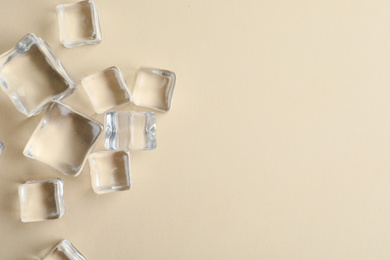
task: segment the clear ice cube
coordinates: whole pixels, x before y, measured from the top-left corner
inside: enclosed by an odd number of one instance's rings
[[[33,34],[28,34],[21,39],[15,47],[6,53],[0,56],[0,85],[2,89],[12,101],[17,109],[19,111],[28,117],[35,115],[45,108],[48,103],[53,100],[60,100],[71,94],[76,87],[76,85],[74,81],[65,69],[59,60],[44,41]]]
[[[86,259],[71,243],[71,242],[65,239],[60,242],[48,255],[43,258],[43,260],[86,260]]]
[[[123,151],[104,151],[92,153],[89,157],[91,181],[94,192],[100,194],[117,191],[122,191],[130,189],[131,183],[131,176],[130,153]]]
[[[111,109],[124,104],[131,102],[131,95],[127,85],[124,77],[121,71],[118,67],[111,67],[107,69],[84,78],[81,82],[87,94],[96,113],[101,114]]]
[[[5,147],[5,146],[4,142],[0,141],[0,157],[4,151]]]
[[[28,157],[42,162],[50,166],[63,174],[68,175],[77,176],[82,170],[85,164],[87,157],[91,151],[102,129],[102,125],[98,122],[75,111],[63,104],[54,101],[47,109],[39,124],[24,149],[23,154]]]
[[[156,148],[156,118],[153,112],[120,111],[119,111],[111,111],[106,113],[105,118],[105,148],[113,150],[126,150],[130,151],[145,150],[151,150]]]
[[[133,101],[135,105],[139,106],[153,109],[164,112],[168,112],[171,107],[171,102],[175,87],[176,79],[175,73],[171,71],[158,69],[141,67],[138,72],[137,77],[134,88],[133,95]]]
[[[41,221],[60,218],[65,212],[65,208],[63,196],[63,184],[62,180],[57,178],[57,179],[44,180],[36,181],[29,181],[24,184],[20,185],[18,190],[20,202],[21,222],[32,222]]]
[[[95,4],[92,0],[88,0],[75,3],[60,5],[58,5],[56,9],[59,28],[59,33],[60,41],[65,47],[70,48],[74,47],[94,44],[98,44],[101,42],[102,38],[97,8]]]

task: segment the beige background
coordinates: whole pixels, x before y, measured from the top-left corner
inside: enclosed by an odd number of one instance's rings
[[[0,54],[12,48],[21,37],[32,32],[45,39],[78,83],[85,76],[114,65],[121,67],[131,86],[138,67],[144,65],[171,69],[177,73],[178,79],[171,112],[158,115],[158,148],[154,151],[132,153],[133,186],[130,191],[103,195],[94,194],[90,185],[89,166],[76,178],[63,176],[45,165],[22,156],[22,150],[41,116],[27,119],[17,112],[1,91],[0,96],[0,138],[6,142],[7,147],[0,161],[0,259],[40,259],[63,238],[67,238],[89,259],[390,259],[390,89],[390,1],[314,0],[301,1],[279,0],[272,1],[140,0],[96,1],[100,13],[103,41],[100,45],[67,49],[59,44],[55,5],[71,1],[47,0],[23,1],[2,0],[0,8]],[[17,186],[25,181],[61,177],[65,183],[66,214],[59,220],[27,224],[20,223]],[[101,121],[104,117],[95,115],[84,91],[80,88],[64,102]],[[102,136],[94,150],[104,150]]]

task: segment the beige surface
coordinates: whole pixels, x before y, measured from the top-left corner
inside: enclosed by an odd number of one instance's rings
[[[144,65],[170,69],[176,72],[178,81],[171,111],[167,114],[158,114],[157,128],[158,148],[153,151],[132,153],[133,186],[130,191],[103,195],[94,194],[91,188],[88,165],[78,178],[62,176],[47,166],[22,156],[22,151],[41,115],[28,119],[17,113],[4,94],[0,92],[0,138],[6,142],[7,147],[0,161],[0,259],[39,259],[63,238],[67,238],[89,259],[390,259],[390,101],[389,79],[390,71],[390,2],[381,0],[369,1],[336,0],[295,1],[285,0],[268,1],[142,0],[96,1],[100,12],[103,40],[100,45],[67,49],[59,45],[55,8],[59,0],[16,1],[2,0],[0,11],[0,53],[8,50],[26,33],[33,32],[47,41],[79,84],[82,77],[114,65],[122,69],[129,83],[133,84],[136,68]],[[61,219],[47,222],[24,224],[20,222],[17,187],[26,180],[64,177],[66,213]],[[104,117],[95,115],[85,93],[80,89],[64,102],[99,120]],[[96,150],[103,150],[103,139],[99,138]]]

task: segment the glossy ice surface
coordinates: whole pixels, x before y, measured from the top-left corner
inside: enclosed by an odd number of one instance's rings
[[[97,8],[95,4],[92,0],[88,0],[75,3],[62,5],[58,5],[56,9],[59,29],[60,42],[66,47],[70,48],[80,46],[93,44],[97,44],[101,42],[102,38]]]
[[[4,151],[5,147],[5,145],[1,140],[0,143],[0,157]]]
[[[130,151],[145,150],[151,150],[156,148],[156,118],[153,112],[118,111],[111,111],[105,114],[105,148],[113,150],[126,150]]]
[[[71,94],[76,87],[74,80],[70,76],[61,63],[44,41],[33,34],[28,34],[19,41],[15,48],[0,56],[0,87],[8,96],[14,104],[18,111],[29,117],[39,113],[51,100],[59,100]]]
[[[69,241],[65,239],[65,240],[61,241],[48,255],[43,258],[43,260],[86,260],[86,259]]]
[[[89,157],[89,161],[92,187],[95,193],[104,193],[116,191],[121,191],[130,189],[131,183],[131,176],[130,155],[128,152],[122,151],[104,151],[100,152],[92,153]]]
[[[82,84],[89,98],[96,113],[100,114],[105,112],[115,107],[131,102],[131,95],[123,75],[118,67],[111,67],[105,70],[86,77],[82,80]]]
[[[140,68],[138,72],[136,82],[134,87],[133,96],[133,100],[135,105],[142,107],[150,108],[164,112],[168,112],[171,107],[171,102],[175,87],[176,79],[175,73],[171,71],[151,68]]]
[[[61,179],[49,179],[51,180],[33,181],[29,181],[19,186],[19,192],[20,206],[21,218],[22,222],[32,222],[41,221],[60,218],[65,212],[65,207],[63,197],[63,183]]]
[[[73,110],[69,107],[57,102],[53,102],[48,108],[36,129],[27,144],[23,152],[25,156],[38,160],[48,165],[66,175],[70,175],[77,176],[83,168],[86,161],[87,157],[95,144],[97,138],[102,130],[101,124]]]

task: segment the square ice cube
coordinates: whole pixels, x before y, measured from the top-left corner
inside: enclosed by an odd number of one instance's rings
[[[63,196],[63,184],[62,180],[57,178],[58,179],[54,179],[35,181],[29,181],[24,184],[20,185],[18,190],[20,202],[21,218],[21,222],[32,222],[48,220],[53,219],[57,219],[63,216],[65,212],[65,208]]]
[[[65,105],[54,101],[47,109],[39,124],[29,140],[23,152],[24,155],[30,158],[38,160],[50,166],[63,174],[68,175],[77,176],[82,170],[86,161],[87,157],[95,144],[97,138],[102,130],[102,124],[77,112]]]
[[[48,46],[42,39],[37,37],[33,34],[28,34],[21,39],[13,49],[0,56],[0,86],[21,113],[28,117],[35,115],[45,108],[48,103],[53,100],[60,100],[72,93],[76,86],[74,81]]]
[[[69,48],[80,46],[95,44],[99,44],[101,42],[102,38],[97,8],[95,4],[92,0],[88,0],[70,4],[58,5],[56,9],[58,21],[60,42],[66,47]]]
[[[43,258],[43,260],[86,260],[86,259],[71,243],[71,242],[65,239],[60,242],[48,255]]]
[[[1,156],[5,148],[5,144],[1,141],[0,142],[0,156]]]
[[[131,183],[131,177],[130,154],[124,151],[104,151],[92,153],[89,157],[91,181],[94,192],[99,194],[117,191],[122,191],[130,189]]]
[[[118,67],[111,67],[107,69],[84,78],[81,82],[89,98],[96,113],[100,114],[118,106],[131,102],[131,95],[127,85],[124,77],[121,71]]]
[[[134,88],[133,95],[133,100],[135,105],[142,107],[150,108],[164,112],[168,112],[171,107],[171,102],[175,87],[176,77],[172,71],[141,67],[138,72],[137,77]]]
[[[105,148],[113,150],[127,150],[131,151],[144,150],[151,150],[156,148],[156,118],[153,112],[120,111],[119,111],[111,111],[106,113],[105,118]]]

